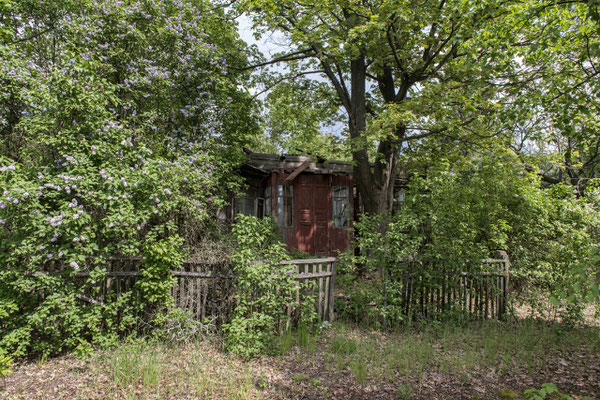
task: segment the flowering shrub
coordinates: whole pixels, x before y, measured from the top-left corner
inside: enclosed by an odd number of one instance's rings
[[[131,304],[132,292],[100,304],[80,301],[83,293],[97,293],[106,273],[107,258],[116,255],[147,255],[144,276],[136,289],[155,311],[168,301],[165,295],[169,280],[165,271],[181,257],[179,233],[187,240],[199,235],[223,203],[226,193],[239,183],[230,173],[239,158],[231,148],[240,148],[255,126],[247,104],[247,95],[237,89],[242,75],[230,73],[229,65],[243,66],[245,54],[233,25],[226,22],[224,12],[203,1],[76,1],[2,2],[0,9],[14,17],[5,19],[0,38],[0,347],[18,356],[33,352],[48,354],[75,348],[85,352],[93,345],[108,345],[136,325],[141,313]],[[90,272],[84,284],[75,284],[77,272]],[[181,228],[194,225],[196,230]]]
[[[284,244],[280,240],[273,220],[238,215],[232,232],[239,247],[233,257],[237,300],[231,321],[224,326],[226,349],[246,357],[268,352],[274,349],[274,339],[284,329],[292,326],[286,311],[290,309],[294,310],[298,308],[295,296],[296,290],[295,267],[291,265],[280,265],[278,262],[290,258]],[[300,323],[306,325],[313,324],[315,320],[314,302],[310,298],[306,297],[302,299],[303,306],[301,310]],[[253,262],[262,259],[261,263]]]

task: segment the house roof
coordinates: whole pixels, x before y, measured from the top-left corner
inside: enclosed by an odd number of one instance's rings
[[[256,172],[262,171],[265,175],[275,170],[282,171],[286,171],[291,172],[302,166],[302,170],[306,172],[318,174],[347,175],[352,175],[353,171],[352,165],[341,161],[317,159],[314,157],[299,155],[279,155],[255,153],[251,153],[247,155],[249,160],[244,165]],[[305,163],[309,164],[307,166],[303,165]]]

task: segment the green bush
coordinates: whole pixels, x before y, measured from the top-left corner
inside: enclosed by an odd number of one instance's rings
[[[240,181],[231,172],[240,161],[241,148],[256,125],[246,104],[241,110],[237,100],[249,98],[238,87],[240,76],[229,67],[245,63],[245,51],[233,24],[214,22],[223,10],[209,7],[210,2],[152,2],[132,0],[117,6],[114,1],[95,1],[9,2],[7,9],[14,18],[4,21],[0,42],[0,275],[0,349],[16,357],[32,353],[52,354],[75,349],[84,354],[96,346],[114,345],[119,337],[144,326],[150,314],[159,316],[168,300],[168,287],[172,281],[167,271],[181,259],[172,242],[178,235],[193,244]],[[110,256],[146,256],[142,276],[135,289],[117,298],[109,294],[98,300]],[[52,52],[47,52],[45,43],[54,43]],[[42,46],[30,46],[33,36]],[[89,278],[76,275],[82,272],[89,273]]]
[[[1,353],[0,354],[0,377],[7,375],[13,371],[10,367],[12,363],[12,358],[8,356]]]
[[[347,256],[340,270],[342,287],[350,296],[348,311],[354,310],[370,321],[372,311],[393,324],[401,321],[406,317],[399,302],[403,288],[394,277],[417,272],[426,282],[442,270],[446,272],[476,272],[482,270],[480,259],[496,257],[497,250],[507,251],[511,264],[510,274],[512,293],[531,289],[541,291],[547,304],[549,294],[566,318],[578,319],[584,301],[598,299],[598,285],[594,283],[599,263],[593,255],[598,248],[600,213],[596,207],[598,194],[591,189],[585,198],[578,197],[573,188],[562,184],[542,188],[538,174],[525,170],[511,152],[497,150],[450,163],[439,159],[428,171],[427,175],[413,175],[403,201],[393,215],[363,216],[355,223],[357,233],[354,244],[362,250],[359,257]],[[376,308],[364,307],[364,303],[376,303]],[[364,280],[365,272],[372,278]]]
[[[280,265],[279,262],[289,258],[289,254],[280,239],[274,221],[270,218],[260,219],[239,214],[233,228],[233,234],[237,242],[238,249],[233,256],[235,277],[236,303],[231,321],[224,325],[225,341],[225,349],[246,357],[277,350],[275,338],[286,329],[291,328],[292,321],[287,313],[288,309],[296,310],[299,306],[295,298],[297,282],[295,278],[295,265]],[[315,320],[314,302],[309,298],[303,298],[305,306],[301,308],[301,323],[312,324]]]

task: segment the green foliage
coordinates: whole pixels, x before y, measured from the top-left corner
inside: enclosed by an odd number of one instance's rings
[[[295,278],[295,265],[280,265],[279,262],[289,257],[284,244],[279,239],[274,221],[270,218],[260,219],[239,214],[233,228],[233,233],[239,248],[233,256],[234,263],[235,285],[237,293],[236,304],[231,321],[224,326],[226,349],[246,357],[268,352],[275,349],[274,343],[277,335],[285,329],[291,327],[292,322],[287,314],[288,309],[294,310],[299,307],[295,299],[297,282]],[[300,322],[310,325],[314,322],[315,316],[314,303],[308,298],[304,298],[303,303],[308,304],[300,309]]]
[[[597,249],[600,214],[592,202],[597,202],[593,197],[580,198],[568,185],[555,185],[550,188],[540,187],[538,175],[518,167],[518,159],[513,153],[494,148],[479,155],[468,158],[461,156],[432,164],[426,175],[416,174],[412,176],[403,201],[393,215],[363,216],[355,223],[358,233],[355,244],[361,248],[361,257],[352,257],[340,271],[344,276],[342,281],[351,297],[346,310],[356,319],[364,318],[371,320],[378,315],[394,324],[406,318],[399,302],[403,287],[393,277],[416,272],[426,281],[433,279],[438,272],[481,272],[481,259],[495,257],[497,250],[507,251],[511,262],[510,275],[512,289],[539,289],[546,293],[556,293],[552,300],[558,305],[558,298],[563,299],[570,307],[561,308],[564,317],[576,318],[586,301],[598,300],[595,276],[598,270],[597,260],[592,256]],[[357,266],[376,274],[377,279],[359,283]],[[367,303],[375,303],[376,307],[366,307]]]
[[[9,9],[0,8],[3,23],[0,40],[0,347],[16,357],[31,353],[51,354],[74,349],[85,355],[94,347],[114,344],[119,337],[142,325],[144,318],[159,314],[169,302],[168,288],[172,282],[167,270],[181,262],[178,235],[192,243],[202,234],[239,180],[230,173],[241,155],[227,149],[242,147],[257,126],[247,93],[237,89],[245,74],[233,72],[229,67],[244,67],[247,51],[224,11],[207,1],[128,1],[118,5],[112,1],[64,1],[44,2],[10,2]],[[101,302],[93,301],[100,294],[110,256],[146,256],[141,280],[134,291],[117,298],[108,294]]]
[[[4,354],[0,354],[0,377],[7,375],[13,371],[10,367],[13,361],[14,360],[10,357]]]
[[[175,280],[170,271],[179,269],[183,262],[183,256],[181,252],[182,239],[176,235],[164,240],[149,243],[144,246],[144,252],[143,267],[141,270],[141,278],[136,282],[135,289],[140,294],[141,300],[139,305],[142,310],[154,310],[167,307],[171,305],[172,299],[170,293],[170,289],[174,285]]]
[[[310,80],[295,79],[282,82],[273,87],[265,99],[268,110],[266,117],[266,128],[270,143],[278,150],[291,154],[309,154],[327,159],[345,160],[349,158],[348,148],[343,141],[331,132],[335,125],[340,123],[339,105],[335,100],[335,96],[326,83]],[[263,74],[270,79],[274,79],[271,74]]]
[[[553,398],[563,400],[574,400],[574,398],[568,395],[564,394],[560,394],[556,385],[552,383],[544,383],[540,389],[535,389],[533,388],[525,390],[524,393],[527,399],[528,400],[543,400],[549,398],[546,396],[550,395],[552,399]],[[592,400],[592,398],[586,396],[581,398],[581,400]]]

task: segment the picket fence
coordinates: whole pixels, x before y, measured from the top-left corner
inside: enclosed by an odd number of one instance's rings
[[[228,320],[235,304],[233,282],[234,275],[231,262],[184,261],[180,269],[171,271],[176,281],[171,290],[175,306],[188,312],[196,319],[203,323],[208,320],[220,324]],[[279,265],[288,265],[295,269],[295,278],[298,282],[296,293],[296,303],[308,297],[314,298],[316,311],[321,320],[334,321],[334,303],[336,264],[336,258],[322,258],[284,261]],[[141,275],[140,268],[142,264],[142,257],[112,257],[108,263],[104,281],[95,283],[96,288],[101,288],[95,295],[85,294],[78,296],[83,301],[102,304],[108,295],[119,295],[132,289]],[[76,273],[76,278],[82,283],[89,279],[89,272]],[[292,319],[298,311],[289,309],[288,314]],[[300,282],[310,282],[302,286]]]
[[[471,314],[479,318],[501,318],[506,312],[508,293],[510,263],[504,252],[499,258],[482,260],[482,267],[480,271],[458,272],[452,268],[446,268],[443,262],[438,261],[436,267],[423,268],[423,262],[401,260],[402,267],[394,269],[403,272],[395,275],[390,272],[386,273],[386,280],[400,288],[399,298],[393,299],[395,304],[399,305],[403,314],[428,318],[442,313],[454,311]],[[208,320],[219,324],[228,321],[235,304],[232,263],[226,262],[188,261],[184,261],[180,269],[171,271],[176,281],[171,290],[175,306],[184,310],[203,323]],[[298,304],[309,295],[314,298],[316,311],[321,320],[334,321],[334,309],[336,270],[336,258],[289,260],[279,264],[295,267],[295,278],[298,282],[295,300]],[[95,283],[96,289],[93,295],[84,293],[78,297],[85,302],[102,304],[109,295],[119,295],[132,289],[140,277],[141,257],[112,257],[108,263],[104,281]],[[89,272],[76,273],[76,279],[82,283],[88,280]],[[298,315],[298,310],[287,309],[289,320]],[[310,284],[301,286],[301,282]]]
[[[446,267],[443,261],[429,261],[425,268],[423,262],[417,263],[413,261],[401,261],[404,265],[398,270],[407,271],[396,276],[390,273],[389,278],[392,282],[399,283],[400,291],[400,304],[404,315],[428,317],[437,314],[456,311],[470,314],[482,319],[493,318],[501,318],[506,312],[508,293],[510,261],[503,251],[499,258],[482,260],[480,269],[469,272],[457,272],[455,268]]]

